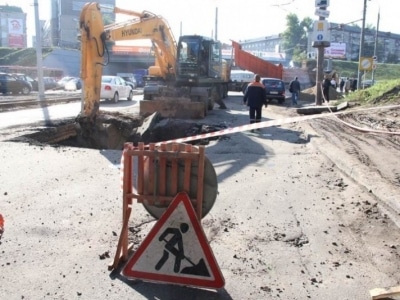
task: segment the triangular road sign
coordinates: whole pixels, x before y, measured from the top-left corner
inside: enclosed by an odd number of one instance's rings
[[[180,191],[146,237],[139,247],[127,263],[122,272],[124,276],[149,281],[212,288],[219,288],[223,287],[225,282],[208,242],[200,223],[197,218],[189,197],[185,192]]]

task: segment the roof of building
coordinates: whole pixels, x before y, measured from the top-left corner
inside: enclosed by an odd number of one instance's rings
[[[23,13],[23,12],[22,8],[16,6],[4,5],[0,5],[0,12],[11,13]]]

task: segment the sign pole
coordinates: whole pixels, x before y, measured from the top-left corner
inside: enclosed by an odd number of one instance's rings
[[[318,105],[322,105],[322,86],[324,74],[323,74],[324,54],[324,47],[320,46],[317,49],[317,63],[316,82],[316,93],[315,104]]]
[[[322,91],[322,85],[324,77],[323,66],[324,68],[324,48],[329,47],[330,45],[330,35],[327,28],[327,23],[324,16],[330,14],[326,9],[329,5],[329,0],[316,0],[315,5],[317,9],[319,17],[319,21],[314,21],[314,33],[315,39],[313,42],[312,46],[317,49],[317,63],[316,82],[316,86],[315,105],[322,105],[322,98],[323,100]],[[327,13],[323,13],[324,10]],[[321,29],[320,27],[324,27]]]
[[[359,66],[358,73],[357,88],[358,90],[361,86],[361,81],[362,73],[360,68],[361,62],[362,56],[363,58],[364,44],[365,30],[365,26],[366,12],[367,0],[364,0],[363,17],[362,21],[361,34],[360,40],[359,55]]]

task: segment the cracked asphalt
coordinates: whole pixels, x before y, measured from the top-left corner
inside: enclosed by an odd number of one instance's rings
[[[385,188],[373,179],[374,188],[368,188],[347,172],[344,166],[349,165],[354,172],[363,173],[362,164],[332,137],[328,139],[308,123],[295,123],[286,125],[264,128],[259,133],[239,132],[206,144],[206,155],[214,166],[218,179],[218,197],[211,211],[202,221],[203,228],[225,280],[224,288],[213,290],[192,287],[127,280],[118,272],[110,273],[107,267],[115,253],[122,220],[122,197],[120,189],[120,150],[97,150],[10,142],[3,139],[1,143],[0,212],[4,218],[4,232],[0,241],[1,288],[0,298],[17,299],[289,299],[367,299],[372,288],[399,285],[400,233],[392,216],[393,212],[378,196],[378,190]],[[205,123],[224,123],[229,127],[248,124],[247,107],[241,106],[241,96],[234,95],[225,101],[229,109],[211,111]],[[156,222],[140,204],[134,203],[129,236],[136,249]],[[266,120],[293,116],[293,108],[271,105],[263,111]],[[398,190],[392,188],[390,197],[397,197]]]

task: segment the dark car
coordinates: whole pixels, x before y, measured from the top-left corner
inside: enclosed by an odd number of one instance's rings
[[[133,75],[136,81],[137,85],[137,87],[144,87],[145,84],[144,79],[142,74],[135,74]]]
[[[35,90],[35,85],[37,88],[37,81],[30,77],[30,76],[20,73],[13,73],[9,74],[16,78],[22,80],[29,82],[31,85],[31,90]]]
[[[57,88],[57,82],[55,78],[51,77],[43,77],[44,87],[45,90],[53,90]]]
[[[33,92],[34,91],[38,91],[38,81],[34,79],[27,75],[19,73],[13,73],[11,75],[19,79],[27,81],[31,84]],[[57,81],[52,77],[43,77],[44,90],[46,90],[55,89],[57,86]]]
[[[276,99],[280,104],[284,102],[285,100],[285,86],[284,82],[280,79],[276,78],[262,78],[261,81],[262,83],[265,87],[267,96],[266,96],[268,104],[271,100]]]
[[[19,79],[9,74],[5,73],[0,73],[0,93],[6,94],[10,93],[17,94],[21,93],[25,95],[29,94],[31,92],[32,88],[31,84],[28,82],[24,80]]]
[[[124,76],[119,76],[124,80],[125,80],[126,83],[131,86],[132,89],[136,89],[137,87],[137,82],[135,78],[134,77]]]

